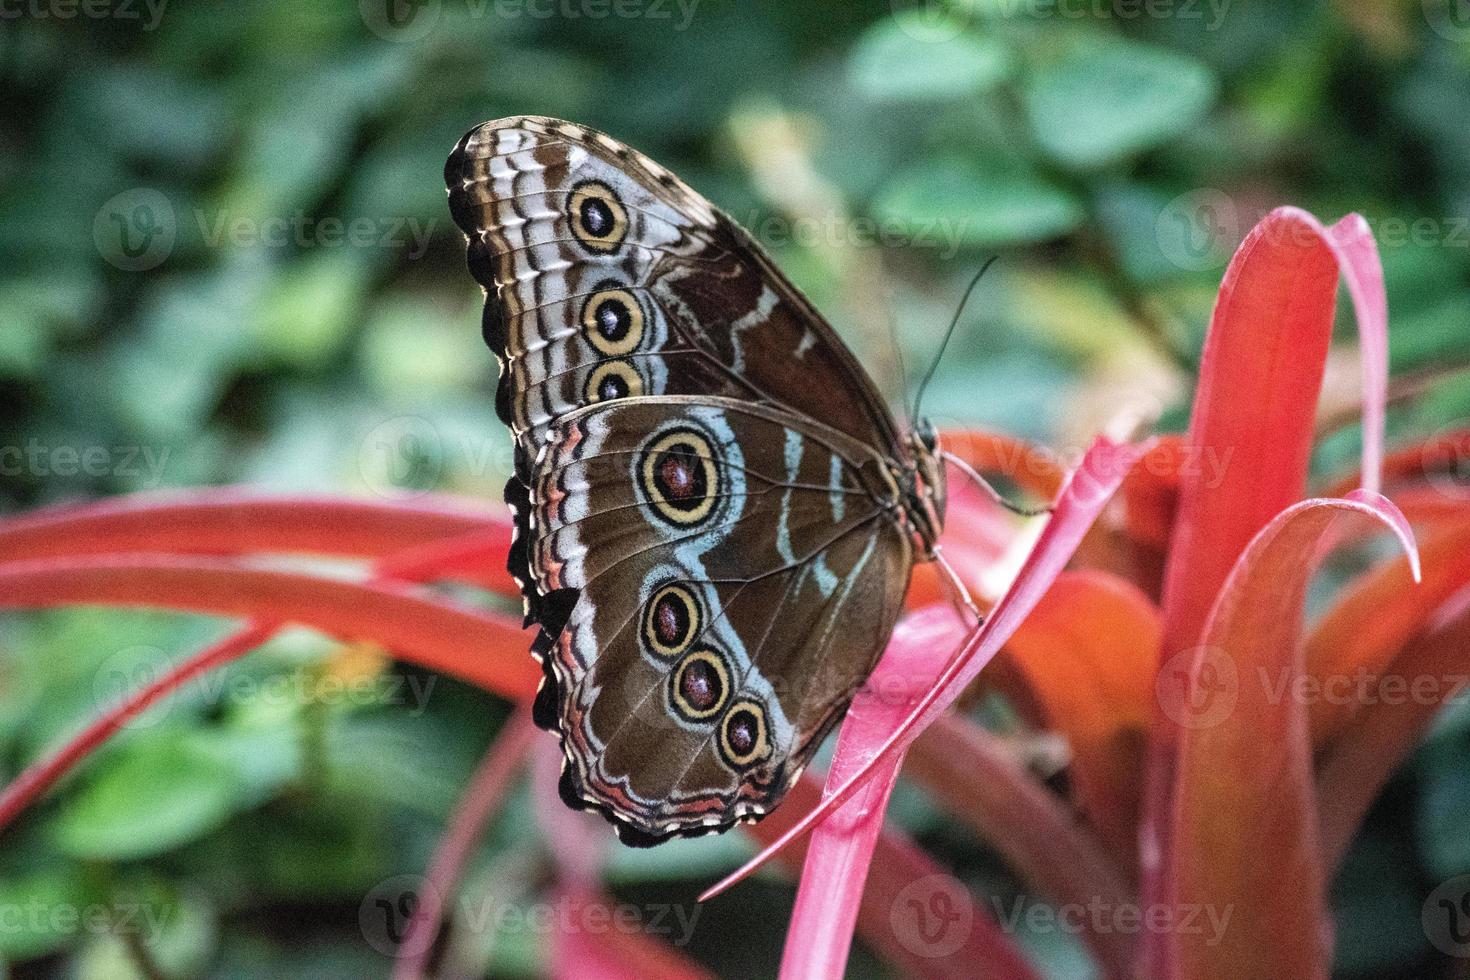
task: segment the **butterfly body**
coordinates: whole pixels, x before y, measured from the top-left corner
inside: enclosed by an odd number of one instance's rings
[[[647,846],[675,836],[714,832],[765,814],[778,802],[869,674],[896,621],[913,564],[932,557],[944,521],[945,484],[932,427],[902,435],[861,366],[821,316],[740,227],[661,166],[600,132],[540,116],[483,123],[463,138],[445,165],[451,212],[469,239],[469,268],[487,290],[484,336],[502,362],[496,408],[515,439],[515,472],[505,494],[517,520],[509,567],[520,583],[545,676],[534,707],[538,723],[559,733],[563,748],[562,795],[570,805],[607,814],[625,842]]]

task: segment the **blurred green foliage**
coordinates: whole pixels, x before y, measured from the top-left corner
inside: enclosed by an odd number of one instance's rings
[[[1358,209],[1377,230],[1387,271],[1395,373],[1426,385],[1391,412],[1394,436],[1426,435],[1470,412],[1470,194],[1470,29],[1447,3],[1236,4],[1228,0],[964,0],[928,3],[460,0],[246,3],[30,1],[4,7],[0,48],[0,513],[99,494],[225,483],[359,495],[431,490],[497,499],[510,456],[492,407],[493,361],[478,339],[479,298],[445,207],[440,169],[451,145],[471,124],[500,115],[541,112],[597,126],[654,155],[755,231],[877,370],[897,342],[911,371],[930,356],[964,280],[989,253],[1001,255],[933,389],[933,413],[1071,446],[1128,404],[1182,425],[1194,359],[1228,252],[1266,209],[1291,202],[1329,218]],[[167,976],[383,976],[387,963],[359,923],[359,903],[386,879],[421,870],[446,815],[505,709],[479,693],[410,671],[378,675],[358,699],[316,700],[309,679],[343,667],[341,647],[293,633],[136,723],[7,837],[0,858],[0,908],[151,913],[157,921],[112,929],[59,920],[0,922],[0,953],[21,977],[140,977],[140,955]],[[1336,887],[1341,976],[1441,975],[1416,917],[1434,883],[1470,871],[1470,727],[1451,718],[1384,796]],[[0,777],[11,775],[129,685],[220,633],[220,625],[180,616],[84,610],[0,619]],[[769,974],[778,955],[790,889],[759,883],[746,902],[706,908],[688,949],[726,976]],[[745,853],[736,835],[614,856],[613,885],[627,901],[689,901],[701,881]],[[524,793],[498,822],[477,860],[469,887],[533,897],[538,837]],[[980,890],[1011,897],[1019,886],[985,850],[909,792],[900,819]],[[481,939],[495,975],[535,975],[544,965],[535,934],[492,931]],[[1021,935],[1052,977],[1088,975],[1073,940]],[[1357,444],[1351,427],[1324,440],[1320,469],[1348,466]],[[811,199],[792,199],[779,178],[787,150],[814,179]],[[854,973],[882,974],[861,952]]]

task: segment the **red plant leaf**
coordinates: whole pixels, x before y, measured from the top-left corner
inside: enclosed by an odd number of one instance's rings
[[[1338,867],[1363,817],[1393,772],[1416,746],[1440,709],[1463,690],[1466,679],[1466,651],[1470,649],[1470,609],[1461,608],[1413,638],[1393,659],[1385,674],[1384,696],[1355,714],[1318,759],[1317,787],[1319,800],[1322,864],[1330,873]],[[1388,678],[1396,678],[1403,696],[1388,697]]]
[[[550,945],[551,959],[549,974],[555,980],[713,980],[714,975],[658,938],[640,931],[631,930],[614,918],[619,904],[595,890],[569,887],[558,890],[556,898],[557,933]]]
[[[508,617],[472,610],[403,585],[329,580],[298,573],[251,568],[221,559],[127,555],[102,558],[63,558],[0,564],[0,608],[37,608],[84,604],[139,606],[302,624],[344,639],[367,638],[388,647],[397,656],[475,684],[510,699],[523,700],[532,695],[540,678],[518,623]]]
[[[1091,447],[1059,495],[1050,518],[1014,582],[982,625],[973,631],[959,650],[942,664],[936,659],[928,664],[936,670],[924,683],[925,694],[905,718],[881,739],[847,742],[852,751],[862,751],[862,758],[842,771],[853,773],[777,841],[701,896],[702,900],[717,894],[755,869],[777,851],[843,806],[882,762],[903,750],[958,698],[1032,610],[1071,557],[1081,539],[1145,447],[1122,447],[1101,436]],[[884,670],[881,659],[875,677]]]
[[[857,931],[869,947],[900,969],[902,975],[942,980],[1038,980],[1035,972],[1009,936],[983,908],[975,904],[969,890],[902,833],[886,828],[878,836],[857,919]],[[820,780],[808,771],[791,789],[784,804],[758,823],[744,828],[753,838],[767,845],[781,838],[798,821],[798,815],[817,805],[821,796]],[[808,841],[799,840],[780,852],[779,859],[795,872],[803,867]]]
[[[1249,541],[1277,515],[1303,497],[1327,350],[1330,344],[1339,274],[1347,281],[1360,334],[1363,377],[1363,486],[1378,487],[1386,393],[1386,311],[1378,256],[1365,220],[1353,214],[1327,229],[1311,215],[1294,207],[1274,210],[1249,233],[1233,257],[1222,282],[1206,340],[1186,446],[1202,463],[1181,473],[1178,504],[1162,589],[1164,631],[1161,666],[1195,647],[1220,590]],[[1174,784],[1179,726],[1162,711],[1156,711],[1145,776],[1143,900],[1152,906],[1167,889],[1169,871],[1157,859],[1172,852],[1169,793]],[[1162,963],[1149,963],[1151,976],[1170,976]]]
[[[528,708],[523,707],[511,716],[488,748],[449,820],[447,828],[437,845],[417,894],[418,899],[400,945],[392,976],[394,980],[418,980],[426,975],[445,905],[456,892],[465,866],[486,825],[500,806],[532,747],[537,731]]]
[[[1252,540],[1227,579],[1201,633],[1201,643],[1181,664],[1185,683],[1177,700],[1160,693],[1164,710],[1182,727],[1168,852],[1161,863],[1169,872],[1159,907],[1213,926],[1150,931],[1146,940],[1158,979],[1193,978],[1327,977],[1330,958],[1325,941],[1325,876],[1322,868],[1307,709],[1295,686],[1306,670],[1299,642],[1307,585],[1341,514],[1371,517],[1391,528],[1414,564],[1418,559],[1407,522],[1388,500],[1364,490],[1345,500],[1310,500],[1286,509]]]
[[[1351,214],[1329,229],[1299,208],[1276,209],[1251,231],[1234,255],[1222,283],[1203,352],[1200,377],[1187,440],[1188,450],[1202,461],[1212,456],[1215,476],[1203,465],[1181,473],[1179,503],[1164,585],[1165,657],[1194,646],[1220,588],[1248,541],[1273,518],[1304,495],[1321,380],[1331,336],[1339,270],[1347,280],[1354,302],[1362,345],[1364,392],[1363,486],[1376,489],[1381,452],[1386,363],[1386,319],[1377,254],[1363,218]]]
[[[0,521],[0,561],[143,552],[218,555],[282,552],[372,558],[391,553],[396,561],[417,562],[411,550],[489,530],[503,537],[502,555],[508,548],[512,528],[505,514],[480,510],[451,498],[425,498],[409,502],[374,502],[303,496],[268,497],[238,489],[224,488],[163,495],[145,494],[79,506],[56,507]],[[441,563],[441,571],[469,573],[459,576],[508,595],[520,594],[503,565],[482,560],[463,568]]]
[[[810,841],[788,932],[781,968],[783,978],[841,977],[845,967],[868,868],[901,760],[901,751],[880,762],[871,779],[841,808],[815,830]],[[854,699],[843,723],[825,785],[837,788],[863,764],[867,747],[881,742],[919,702],[930,679],[942,670],[951,650],[963,639],[964,631],[951,610],[940,605],[914,614],[900,622],[877,668]]]
[[[1062,573],[1025,623],[1008,642],[1002,657],[1022,674],[1026,686],[1042,712],[1041,724],[1064,735],[1072,752],[1071,784],[1082,812],[1124,866],[1133,868],[1141,790],[1139,777],[1153,705],[1154,675],[1162,632],[1158,611],[1136,587],[1103,571],[1083,570]]]
[[[1414,570],[1406,557],[1386,561],[1355,580],[1312,629],[1305,643],[1308,672],[1329,692],[1339,690],[1359,677],[1379,677],[1414,636],[1422,631],[1440,606],[1470,583],[1470,512],[1458,522],[1429,528],[1421,545],[1422,579],[1415,588]],[[1334,696],[1314,699],[1311,708],[1313,745],[1319,749],[1329,744],[1363,705],[1357,699]]]
[[[1034,891],[1057,907],[1123,909],[1131,904],[1131,890],[1120,868],[1085,827],[1079,826],[1071,809],[1024,768],[995,736],[960,714],[946,714],[914,742],[902,772],[922,785],[938,804],[994,848]],[[1109,977],[1129,976],[1135,952],[1130,937],[1118,929],[1096,928],[1089,918],[1079,923],[1081,936]]]

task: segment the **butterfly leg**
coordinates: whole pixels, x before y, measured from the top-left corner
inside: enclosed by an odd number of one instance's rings
[[[944,574],[951,588],[951,598],[958,612],[961,605],[973,615],[977,626],[984,623],[985,618],[974,601],[968,589],[952,565],[944,558],[940,546],[936,545],[932,550],[933,558]]]
[[[952,452],[944,451],[941,456],[971,478],[994,502],[1015,514],[1025,517],[1035,517],[1052,513],[1052,507],[1026,508],[1013,503],[1003,495],[966,461]]]

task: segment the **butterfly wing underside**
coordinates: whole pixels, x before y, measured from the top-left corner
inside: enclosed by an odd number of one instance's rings
[[[829,326],[739,227],[658,164],[601,133],[538,116],[482,124],[461,140],[445,167],[452,214],[469,239],[470,269],[487,290],[484,335],[502,361],[496,406],[516,441],[516,472],[506,489],[518,523],[510,564],[521,585],[546,675],[535,706],[538,722],[561,733],[565,758],[562,790],[569,803],[606,812],[626,841],[643,844],[720,829],[770,810],[797,775],[866,675],[893,626],[913,559],[910,540],[897,519],[897,490],[885,461],[903,454],[892,419],[860,367]]]

